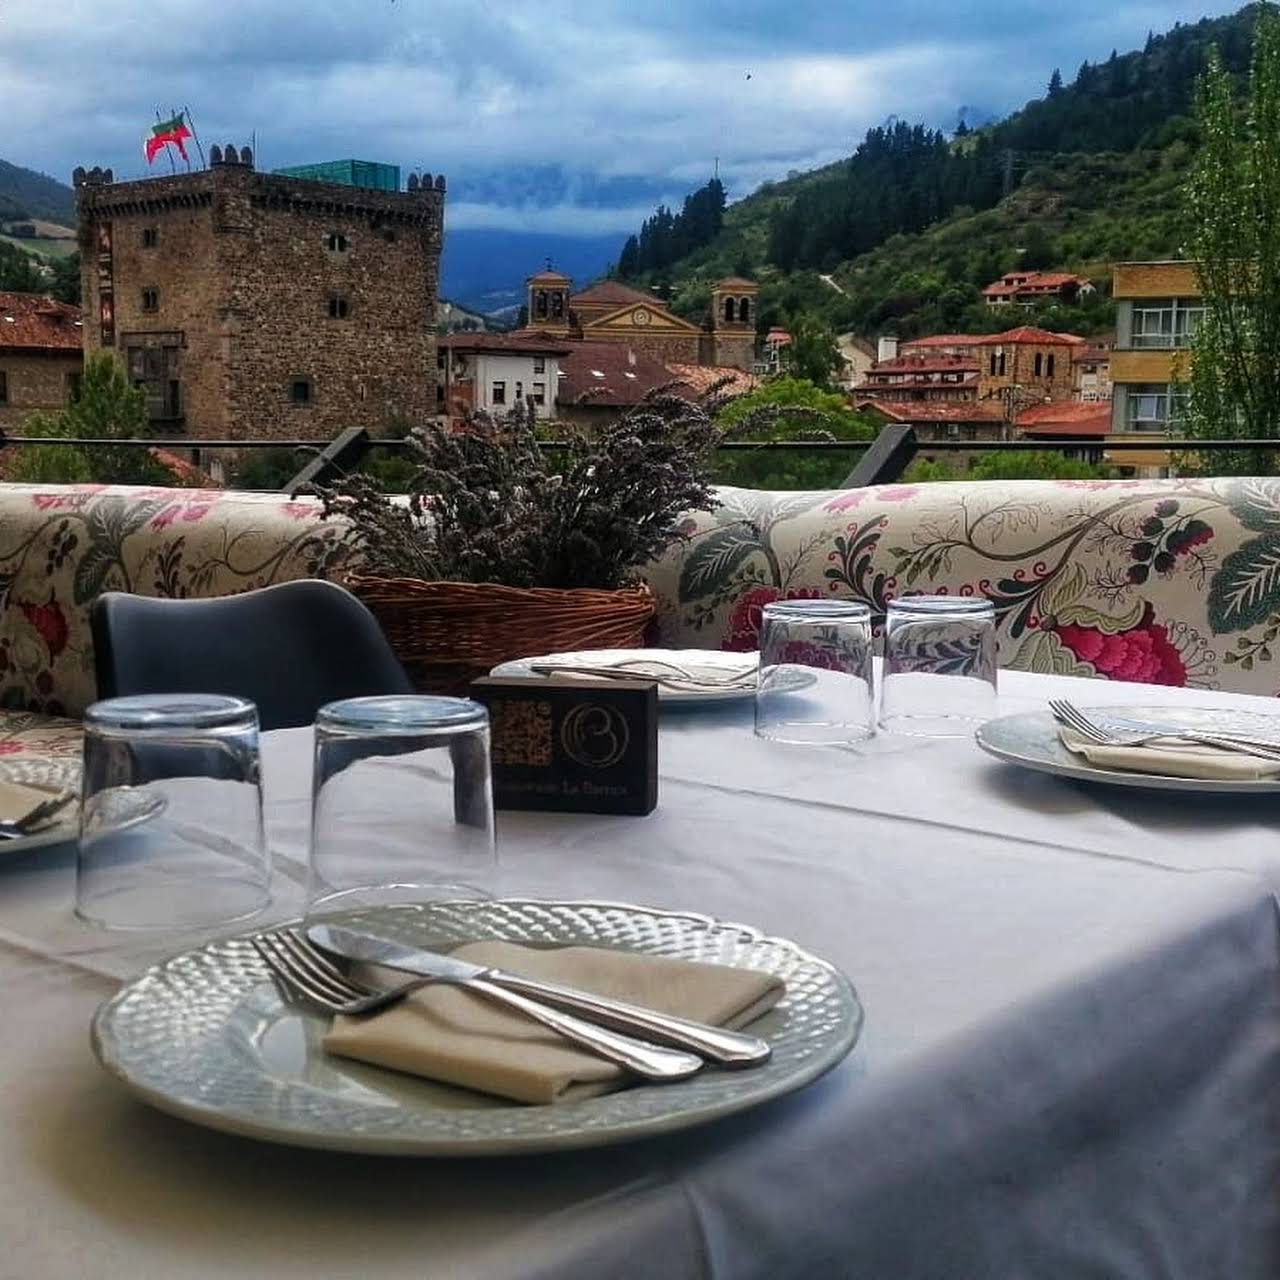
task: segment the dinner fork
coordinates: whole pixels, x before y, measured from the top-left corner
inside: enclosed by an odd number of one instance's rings
[[[415,990],[447,979],[419,978],[382,991],[353,980],[316,951],[296,929],[284,928],[250,937],[250,943],[286,991],[329,1013],[351,1016],[375,1012],[403,998]],[[556,1032],[565,1039],[650,1081],[665,1082],[687,1078],[701,1069],[705,1062],[694,1054],[663,1048],[600,1027],[476,978],[460,984],[499,1005],[509,1007]]]
[[[1100,726],[1072,703],[1064,699],[1050,699],[1048,706],[1057,721],[1098,745],[1123,746],[1139,746],[1164,738],[1174,738],[1270,760],[1280,761],[1280,748],[1254,741],[1170,726],[1127,732],[1120,732]]]

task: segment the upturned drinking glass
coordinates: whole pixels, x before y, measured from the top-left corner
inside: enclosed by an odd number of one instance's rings
[[[183,694],[131,696],[99,701],[85,711],[82,798],[76,885],[76,914],[88,921],[111,928],[157,930],[207,927],[249,918],[269,903],[269,857],[264,839],[258,719],[254,703],[239,697]]]
[[[493,896],[497,873],[487,708],[459,697],[397,696],[351,698],[322,706],[316,717],[310,855],[307,896],[309,915],[393,903],[478,899]]]
[[[939,737],[966,737],[996,713],[997,662],[994,606],[986,598],[937,596],[905,597],[891,601],[887,612],[881,688],[880,725],[884,730],[912,736]]]
[[[764,606],[760,634],[760,659],[755,711],[755,732],[760,737],[782,742],[837,745],[864,741],[875,732],[873,697],[872,630],[870,610],[864,603],[837,600],[789,600]]]

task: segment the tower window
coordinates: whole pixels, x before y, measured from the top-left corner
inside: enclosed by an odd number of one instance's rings
[[[310,377],[301,376],[291,380],[289,387],[289,394],[291,403],[297,406],[308,407],[313,403],[313,389]]]
[[[1047,376],[1051,378],[1054,376],[1055,366],[1055,355],[1051,353],[1047,357]]]
[[[328,313],[330,318],[337,319],[346,319],[349,314],[349,302],[345,296],[334,294],[328,298]]]
[[[332,252],[338,253],[347,251],[349,244],[348,238],[342,232],[334,231],[327,234],[325,245],[327,249]]]
[[[142,289],[141,294],[141,309],[145,312],[154,312],[158,311],[159,303],[159,289],[156,287],[147,287]]]
[[[546,291],[542,290],[538,290],[535,294],[534,299],[534,313],[536,317],[545,318],[548,313],[548,297]]]
[[[742,323],[748,323],[750,319],[750,303],[748,299],[744,297],[739,300],[738,309],[738,320]]]
[[[733,298],[726,298],[724,302],[723,312],[725,321],[731,323],[735,320],[735,302]]]
[[[145,227],[142,231],[142,246],[145,248],[155,248],[158,243],[158,228],[154,227]]]
[[[557,293],[552,296],[552,316],[558,318],[563,316],[565,303],[564,294]]]
[[[1043,371],[1043,357],[1042,353],[1036,353],[1034,359],[1034,376],[1041,376]]]

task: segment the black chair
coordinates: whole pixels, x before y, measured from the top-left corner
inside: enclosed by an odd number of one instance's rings
[[[217,693],[244,696],[256,703],[263,730],[313,724],[317,709],[329,701],[356,696],[413,693],[413,687],[370,611],[345,589],[323,580],[295,580],[233,596],[205,599],[150,598],[111,591],[95,599],[90,612],[99,698],[148,693]]]

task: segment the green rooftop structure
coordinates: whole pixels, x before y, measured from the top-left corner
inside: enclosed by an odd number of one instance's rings
[[[278,175],[307,180],[389,192],[400,191],[400,166],[364,160],[346,159],[313,164],[287,167],[272,171]]]

